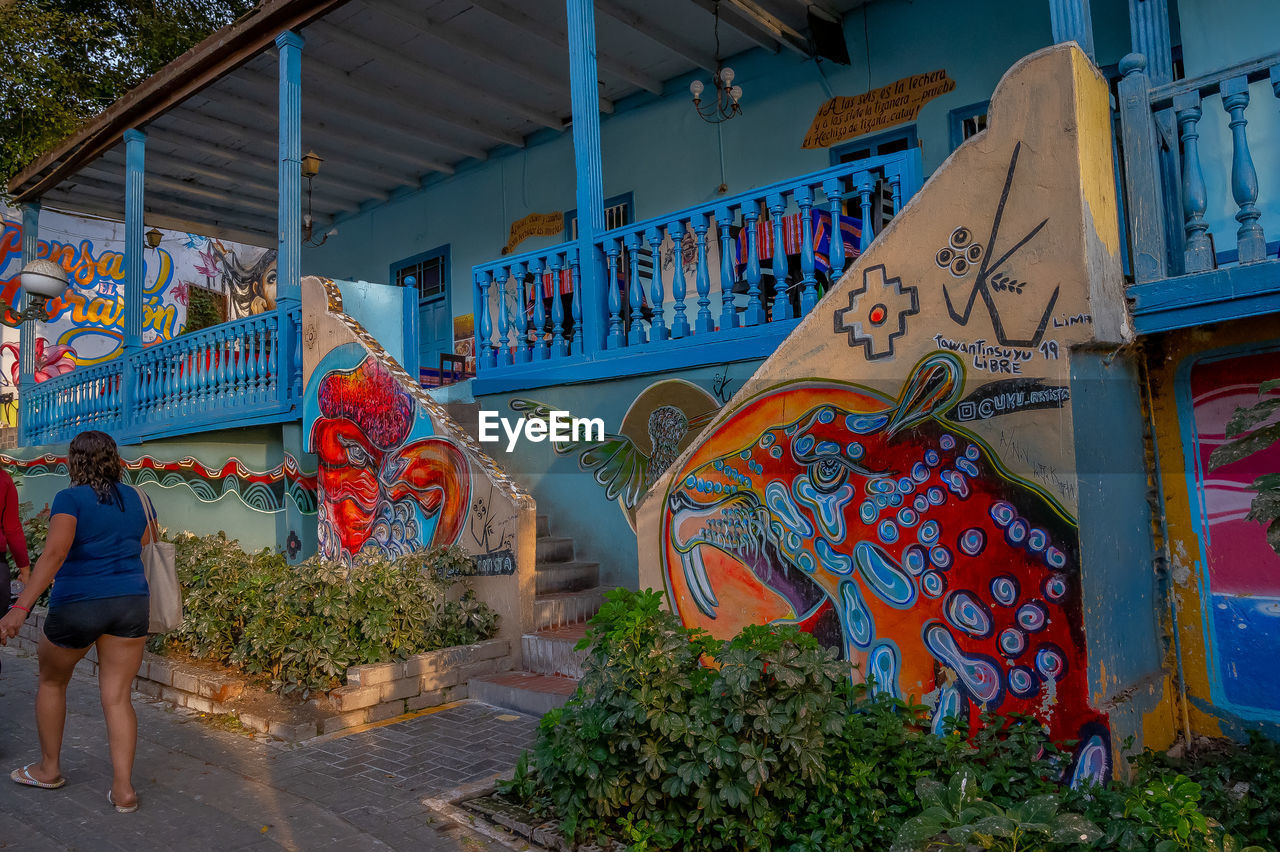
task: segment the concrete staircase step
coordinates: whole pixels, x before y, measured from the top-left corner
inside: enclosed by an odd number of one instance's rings
[[[538,537],[549,536],[550,532],[549,519],[547,515],[540,514],[536,516],[536,530],[535,535]]]
[[[535,573],[535,594],[539,595],[548,593],[580,591],[598,586],[599,580],[599,563],[578,561],[536,564]]]
[[[552,676],[527,672],[509,672],[500,674],[475,677],[470,680],[467,693],[470,698],[515,711],[537,715],[543,715],[553,709],[563,706],[577,689],[577,682],[575,678]]]
[[[605,589],[601,587],[596,587],[573,592],[563,592],[538,594],[535,599],[534,630],[558,627],[587,621],[597,613],[603,601]]]
[[[542,630],[522,636],[522,648],[525,671],[546,675],[558,675],[581,679],[588,652],[575,650],[575,646],[586,634],[586,623],[580,622],[576,624]]]
[[[536,538],[536,563],[540,565],[546,563],[560,563],[574,561],[574,539],[565,537],[544,536]]]

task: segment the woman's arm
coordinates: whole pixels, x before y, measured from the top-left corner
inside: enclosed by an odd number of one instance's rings
[[[3,534],[8,550],[13,555],[22,583],[30,582],[30,566],[28,548],[24,530],[20,518],[18,494],[12,479],[6,476],[3,485],[3,510],[0,514],[0,530]]]
[[[56,574],[63,564],[73,542],[77,523],[76,517],[68,514],[55,514],[51,518],[45,547],[31,574],[31,579],[11,609],[0,620],[0,641],[6,640],[17,633],[34,603],[53,581]]]

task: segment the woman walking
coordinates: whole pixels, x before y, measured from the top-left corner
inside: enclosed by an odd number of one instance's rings
[[[159,534],[148,520],[155,512],[141,492],[120,484],[123,467],[114,439],[100,431],[87,431],[77,436],[69,446],[70,487],[59,492],[53,500],[46,544],[19,599],[0,620],[0,642],[16,635],[36,600],[52,582],[49,607],[38,649],[39,671],[36,710],[41,760],[12,771],[10,780],[26,786],[55,789],[66,783],[61,773],[60,756],[66,712],[66,688],[77,663],[96,645],[101,702],[107,726],[113,778],[108,800],[120,813],[137,810],[137,796],[131,782],[137,735],[137,720],[131,700],[131,683],[139,671],[149,624],[149,594],[141,557],[141,548]]]

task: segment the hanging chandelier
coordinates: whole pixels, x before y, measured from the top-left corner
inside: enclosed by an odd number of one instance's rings
[[[740,102],[743,92],[742,86],[733,84],[735,73],[732,68],[722,64],[720,55],[719,32],[719,0],[713,5],[716,69],[710,84],[714,89],[714,99],[710,99],[704,104],[702,96],[707,89],[706,84],[699,80],[692,81],[690,86],[694,107],[700,118],[709,123],[716,124],[726,121],[742,113]]]

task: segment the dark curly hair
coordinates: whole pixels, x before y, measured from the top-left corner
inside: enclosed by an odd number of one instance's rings
[[[68,463],[71,486],[89,485],[93,489],[100,503],[114,502],[124,507],[117,487],[122,477],[123,465],[115,442],[111,436],[101,431],[92,430],[80,433],[70,442]]]

